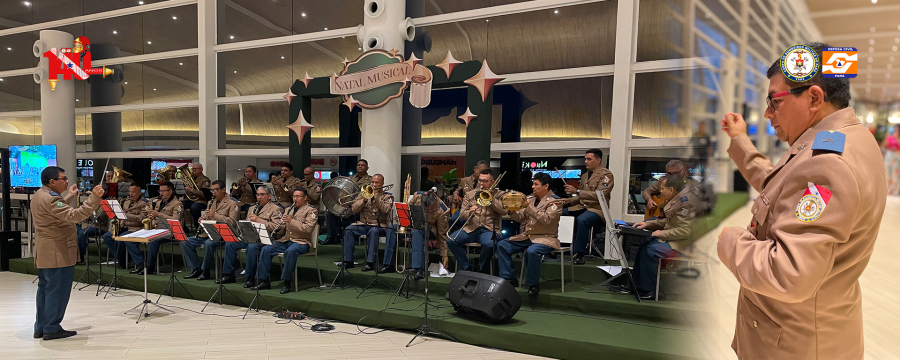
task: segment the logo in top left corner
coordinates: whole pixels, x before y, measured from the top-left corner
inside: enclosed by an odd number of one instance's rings
[[[98,68],[91,68],[91,55],[90,42],[87,37],[83,36],[74,39],[72,48],[51,48],[41,53],[42,47],[40,40],[35,43],[35,56],[40,56],[48,58],[47,67],[47,80],[51,86],[51,90],[55,90],[59,80],[57,76],[62,75],[64,80],[72,80],[73,77],[82,80],[87,80],[90,75],[101,75],[104,77],[114,73],[114,70],[105,66]],[[34,78],[38,81],[38,75]]]
[[[828,78],[855,78],[857,75],[857,49],[846,47],[831,47],[823,49],[822,57],[823,61],[822,72],[823,77]]]

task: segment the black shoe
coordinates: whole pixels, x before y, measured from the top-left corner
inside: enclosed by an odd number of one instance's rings
[[[271,289],[269,282],[260,280],[256,286],[251,289],[255,290],[266,290]]]
[[[135,269],[131,271],[130,270],[130,274],[137,274],[142,275],[143,269],[143,263],[139,264],[137,264]]]
[[[282,294],[286,294],[292,291],[291,284],[291,282],[287,280],[286,280],[282,282],[282,286],[280,292]]]
[[[633,295],[633,291],[630,287],[622,285],[614,285],[610,287],[610,291],[614,292],[618,292],[624,294]]]
[[[425,269],[416,269],[414,280],[417,281],[424,279],[427,276],[424,270]]]
[[[528,294],[531,296],[537,296],[540,290],[540,285],[529,286]]]
[[[255,282],[254,279],[249,279],[244,283],[243,288],[251,288],[255,286]]]
[[[375,270],[374,264],[370,263],[367,263],[362,269],[363,272],[366,272]]]
[[[53,333],[44,334],[42,339],[45,340],[52,340],[66,338],[71,337],[76,335],[77,333],[76,331],[72,331],[62,330],[62,329],[58,331]]]
[[[640,299],[645,300],[655,300],[656,298],[656,292],[641,292]],[[663,293],[659,293],[658,299],[665,299],[665,295]]]
[[[517,278],[513,278],[511,279],[506,279],[513,287],[517,288],[520,286],[519,282]]]
[[[152,275],[156,274],[156,270],[151,268],[147,268],[149,269],[146,269],[146,273],[148,275]],[[145,270],[145,269],[140,269],[140,271],[136,274],[141,276],[145,275]]]
[[[34,335],[34,339],[41,339],[43,337],[43,333],[41,332],[35,332]]]
[[[355,263],[352,261],[344,261],[342,265],[345,269],[348,269],[355,268]]]
[[[396,270],[394,266],[390,265],[384,265],[379,271],[379,273],[391,273],[396,272]]]
[[[584,255],[582,254],[576,254],[573,259],[573,263],[576,265],[581,265],[585,264]]]
[[[195,268],[191,273],[191,274],[184,276],[184,279],[190,279],[199,277],[202,273],[203,275],[203,270],[200,268]]]
[[[236,280],[234,276],[227,274],[223,276],[221,280],[216,280],[216,284],[225,284],[236,283]],[[202,277],[197,279],[199,280],[203,280]],[[209,275],[208,273],[205,275]]]
[[[197,278],[198,281],[201,281],[206,280],[211,278],[210,273],[208,270],[204,270]]]

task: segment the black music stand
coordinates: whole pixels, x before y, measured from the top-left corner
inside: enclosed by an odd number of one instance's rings
[[[169,279],[163,290],[159,295],[157,302],[158,304],[163,295],[168,295],[175,299],[175,288],[176,284],[181,286],[183,290],[187,293],[191,300],[195,300],[188,290],[175,275],[174,260],[174,244],[177,242],[188,241],[187,236],[179,220],[175,219],[167,219],[168,227],[172,233],[174,241],[170,241],[170,259],[172,263]],[[168,293],[170,285],[171,287],[171,293]]]
[[[430,273],[425,276],[425,282],[424,293],[425,297],[424,306],[424,314],[423,325],[417,329],[417,333],[409,342],[405,347],[410,347],[412,343],[418,336],[425,335],[439,335],[451,340],[459,342],[458,340],[431,327],[428,323],[428,314],[429,302],[429,279],[431,275]],[[412,226],[417,229],[421,229],[426,234],[426,243],[429,230],[427,220],[427,214],[424,210],[424,206],[420,205],[411,205],[412,216]],[[425,257],[423,266],[426,270],[428,266],[427,246],[424,246]]]
[[[120,218],[119,214],[117,214],[117,209],[122,212],[124,217],[124,211],[119,204],[117,200],[111,199],[113,200],[103,200],[100,205],[107,214],[107,216],[110,220]],[[104,299],[109,296],[110,291],[114,289],[118,290],[118,282],[122,282],[132,289],[136,288],[117,276],[118,264],[114,267],[114,277],[112,278],[107,286],[107,290]],[[119,246],[126,246],[122,244],[114,239],[115,248],[111,250],[117,256],[118,252],[117,250]],[[120,234],[111,234],[114,238]],[[98,294],[101,291],[98,286]],[[127,220],[127,217],[123,218]],[[116,260],[118,262],[117,257]]]
[[[242,240],[247,243],[265,245],[272,245],[267,229],[263,224],[246,221],[240,221],[239,227]],[[260,295],[258,286],[254,286],[255,291],[255,295],[248,306],[242,319],[245,319],[249,312],[257,301],[259,298],[260,302],[264,301],[271,306],[270,302]],[[262,248],[257,254],[257,267],[261,260]],[[259,312],[259,306],[257,303],[256,311]]]
[[[408,243],[412,241],[410,235],[414,231],[421,231],[424,233],[426,245],[422,248],[426,258],[425,270],[427,267],[427,239],[428,235],[427,230],[427,216],[423,205],[409,205],[398,203],[394,203],[397,209],[398,219],[401,226],[406,226],[409,231],[404,236],[404,240]],[[410,282],[410,278],[414,276],[408,269],[404,269],[404,278],[398,287],[397,291],[394,295],[392,302],[396,301],[396,297],[402,295],[408,300],[412,295],[409,292]],[[399,232],[398,237],[396,246],[399,246]],[[405,286],[406,293],[402,294]]]
[[[78,283],[84,283],[85,285],[77,290],[80,291],[94,284],[98,285],[97,297],[98,297],[100,288],[104,286],[101,276],[94,272],[91,268],[89,260],[89,251],[85,251],[85,256],[84,261],[86,269],[72,287],[74,290]],[[98,272],[102,275],[102,263],[99,259],[100,244],[99,237],[100,228],[97,228],[98,235],[94,236],[98,246]],[[89,226],[82,230],[87,231],[98,223],[99,215],[94,215],[93,220]],[[96,281],[92,283],[88,283],[91,273],[96,279]],[[86,277],[87,277],[87,281],[81,281]]]
[[[206,231],[212,240],[218,242],[238,242],[239,240],[235,234],[234,230],[227,224],[200,224]],[[201,311],[202,313],[206,308],[214,300],[218,294],[219,297],[219,305],[223,304],[223,295],[226,292],[243,305],[245,304],[236,296],[227,289],[222,282],[222,275],[219,268],[219,251],[217,246],[215,253],[216,258],[214,261],[216,265],[216,281],[218,285],[217,289],[208,301]]]

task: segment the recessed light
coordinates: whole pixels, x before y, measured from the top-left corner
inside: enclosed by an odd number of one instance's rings
[[[892,67],[892,64],[888,64],[887,67],[887,69],[892,69],[893,65]]]
[[[281,56],[281,59],[285,59],[285,57],[283,56]]]
[[[113,34],[117,34],[117,31],[115,30],[112,31]]]
[[[25,6],[29,6],[32,4],[28,1],[25,1],[23,2]]]
[[[867,87],[869,85],[871,85],[871,80],[867,80],[866,83]]]
[[[486,22],[489,22],[489,19],[486,19]]]
[[[0,78],[0,82],[4,81],[2,80],[4,79]]]
[[[303,17],[307,17],[306,16],[305,12],[301,12],[301,16]]]
[[[874,48],[872,47],[871,47],[867,49],[870,51],[868,52],[872,53],[874,52]]]
[[[879,0],[871,0],[872,4],[876,4],[878,1]]]
[[[143,5],[144,3],[144,1],[138,1],[139,6],[140,5]]]
[[[151,41],[147,41],[147,44],[152,44],[152,42]]]
[[[359,49],[358,47],[358,50],[362,50],[361,46]]]
[[[898,48],[897,46],[892,46],[892,50],[896,52]]]
[[[127,81],[123,83],[127,85],[129,83]]]
[[[234,39],[234,36],[233,35],[228,38],[233,39]]]
[[[11,47],[7,47],[7,50],[10,51],[13,49]]]
[[[874,33],[875,31],[876,33],[876,28],[874,27],[870,27],[870,32]]]
[[[872,65],[867,65],[867,70],[872,70]]]
[[[153,91],[156,91],[158,89],[154,88],[153,87]]]
[[[891,74],[890,73],[886,73],[885,76],[885,78],[890,78],[891,76]]]
[[[870,39],[869,42],[870,45],[874,45],[875,41],[874,39]]]
[[[178,65],[183,66],[183,63],[181,62],[178,63],[180,64]]]
[[[236,69],[234,72],[235,73],[237,73]]]
[[[895,59],[895,58],[894,56],[890,56],[889,59],[892,63]]]
[[[325,26],[324,30],[328,30],[327,26],[326,28]]]
[[[172,17],[173,20],[177,20],[177,17],[175,16]]]
[[[867,93],[871,92],[871,88],[867,87],[865,90]]]
[[[554,10],[554,14],[558,14],[560,12],[558,10]]]
[[[871,63],[875,60],[871,57],[868,57],[867,60],[870,64]]]
[[[79,102],[81,100],[77,99],[76,98],[76,102]]]

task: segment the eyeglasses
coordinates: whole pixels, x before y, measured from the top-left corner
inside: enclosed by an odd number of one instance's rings
[[[210,191],[213,192],[217,192],[223,190],[222,188],[211,188]]]
[[[270,195],[266,193],[257,193],[256,195],[257,197],[261,197],[266,195]]]
[[[667,170],[666,175],[677,175],[681,172],[680,171],[668,172]]]
[[[160,193],[165,192],[170,192],[174,190],[171,189],[164,189],[166,190],[160,189],[159,191]]]
[[[296,198],[302,198],[307,196],[304,195],[294,195],[291,197]]]
[[[64,177],[56,179],[56,180],[61,181],[68,181],[68,178],[64,176]]]
[[[766,98],[768,109],[771,109],[773,111],[777,111],[777,107],[780,102],[776,103],[775,104],[774,99],[792,94],[796,95],[801,93],[809,89],[813,85],[804,86],[777,93],[770,94]]]

